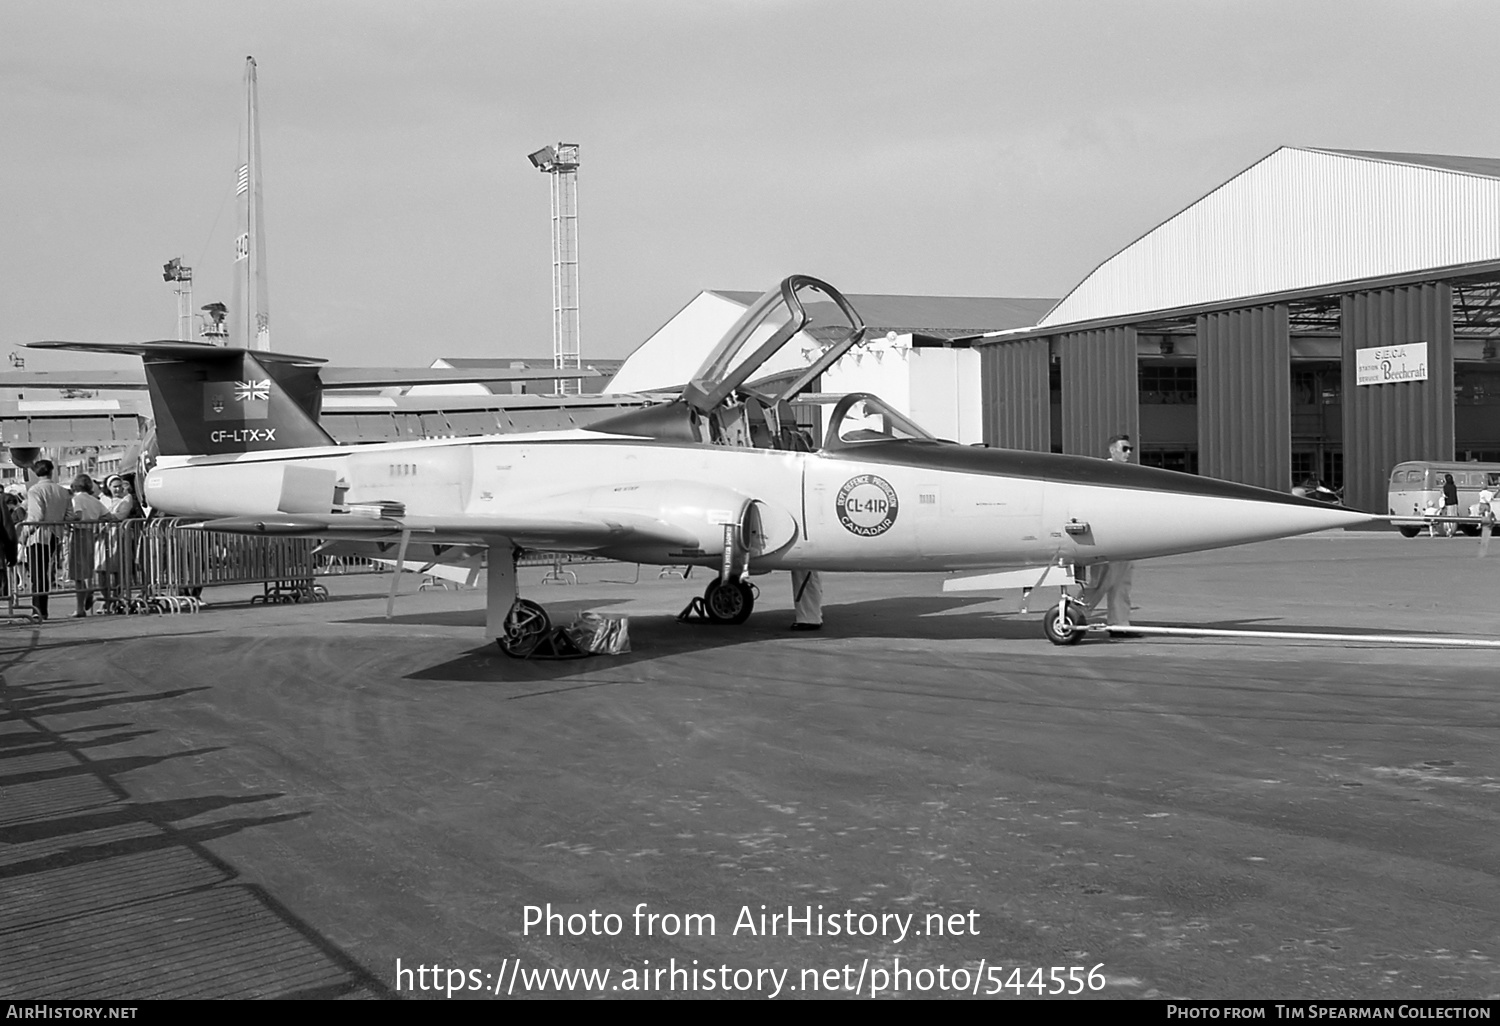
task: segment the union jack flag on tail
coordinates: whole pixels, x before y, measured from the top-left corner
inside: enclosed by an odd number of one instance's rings
[[[236,381],[234,395],[235,400],[240,402],[259,401],[268,401],[270,396],[270,380]]]

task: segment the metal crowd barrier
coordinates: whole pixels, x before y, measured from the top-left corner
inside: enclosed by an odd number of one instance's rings
[[[263,592],[250,602],[294,602],[324,600],[328,592],[314,577],[327,572],[376,572],[343,560],[335,571],[315,554],[316,541],[309,539],[249,536],[183,529],[186,519],[162,518],[147,520],[28,523],[19,526],[18,562],[3,575],[10,618],[30,618],[35,596],[48,595],[49,617],[58,618],[72,613],[61,604],[69,597],[87,604],[90,610],[114,613],[194,612],[201,606],[203,589],[210,586],[260,584]]]
[[[149,601],[170,606],[172,598],[200,600],[203,587],[226,585],[262,584],[262,595],[252,597],[251,603],[319,601],[327,598],[327,590],[314,582],[318,567],[315,539],[255,536],[182,529],[190,521],[177,518],[160,518],[146,521],[142,534],[142,563]]]
[[[108,612],[146,612],[147,591],[139,561],[141,520],[124,521],[75,521],[59,523],[24,523],[18,526],[17,563],[6,567],[2,584],[11,619],[31,618],[33,612],[31,599],[41,594],[58,600],[59,605],[48,612],[51,617],[67,616],[71,611],[61,605],[69,596],[92,607],[96,596]]]
[[[592,555],[583,553],[553,552],[527,549],[523,551],[517,562],[518,567],[556,566],[589,563],[614,562],[606,557]]]
[[[86,601],[91,612],[134,613],[198,611],[204,587],[262,584],[262,593],[251,598],[251,603],[322,601],[328,591],[315,580],[322,575],[385,574],[392,570],[390,561],[364,557],[321,555],[314,539],[254,536],[186,529],[194,521],[178,518],[116,520],[18,524],[18,561],[0,576],[10,619],[33,619],[33,597],[47,595],[50,619],[70,616],[67,599]],[[562,567],[568,564],[610,562],[602,557],[527,550],[518,561],[521,566],[550,566],[546,582],[564,582],[574,576]]]

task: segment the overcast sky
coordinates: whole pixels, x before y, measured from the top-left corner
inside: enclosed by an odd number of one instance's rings
[[[1060,297],[1106,257],[1281,144],[1500,157],[1500,126],[1488,107],[1500,90],[1500,6],[1490,2],[996,2],[861,0],[363,0],[87,2],[0,0],[0,348],[42,338],[126,341],[176,337],[176,301],[160,265],[177,255],[195,269],[195,305],[228,298],[244,56],[258,59],[271,329],[275,348],[353,365],[428,365],[435,356],[549,356],[551,349],[549,185],[525,155],[560,139],[580,144],[579,215],[582,356],[624,357],[703,288],[764,290],[791,272],[818,275],[850,293]],[[87,357],[29,352],[28,368],[76,366]]]

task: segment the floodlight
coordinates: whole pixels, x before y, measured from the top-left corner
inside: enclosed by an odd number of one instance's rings
[[[528,155],[528,160],[539,170],[546,172],[551,170],[557,159],[557,153],[554,147],[547,146]]]

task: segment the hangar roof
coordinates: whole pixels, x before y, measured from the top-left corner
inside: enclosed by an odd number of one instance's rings
[[[1452,171],[1489,177],[1500,177],[1500,159],[1446,155],[1354,150],[1313,148],[1318,152],[1342,155],[1352,157]]]
[[[1460,156],[1281,147],[1151,230],[1102,263],[1038,322],[1045,327],[1225,302],[1500,260],[1500,160]]]

